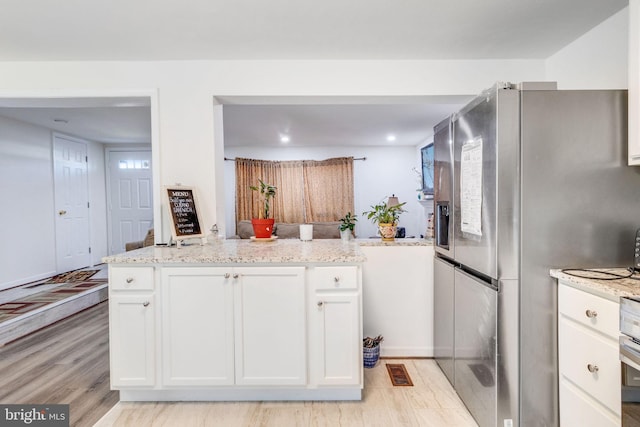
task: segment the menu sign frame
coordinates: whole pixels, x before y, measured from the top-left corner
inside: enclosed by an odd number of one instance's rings
[[[174,186],[165,186],[165,201],[169,210],[169,217],[171,221],[171,231],[173,240],[177,242],[181,240],[195,238],[204,238],[205,234],[198,214],[198,200],[195,187],[176,185]]]

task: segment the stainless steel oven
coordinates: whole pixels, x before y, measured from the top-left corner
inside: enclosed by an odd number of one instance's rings
[[[620,330],[622,334],[619,339],[620,345],[620,359],[622,364],[621,387],[621,398],[622,402],[621,415],[621,423],[622,427],[640,427],[640,298],[624,297],[620,301]]]

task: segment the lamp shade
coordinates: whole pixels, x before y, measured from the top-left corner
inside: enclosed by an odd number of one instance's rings
[[[392,195],[392,196],[388,198],[387,204],[387,208],[388,207],[396,206],[400,204],[398,197],[397,197],[394,195]]]

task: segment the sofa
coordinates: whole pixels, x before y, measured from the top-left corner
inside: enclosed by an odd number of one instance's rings
[[[336,239],[340,238],[340,234],[339,227],[341,223],[338,220],[333,222],[319,222],[307,223],[313,225],[313,239]],[[278,237],[280,239],[299,239],[299,227],[301,223],[282,223],[276,222],[274,225],[273,235]],[[236,229],[236,238],[244,239],[248,239],[254,235],[253,228],[250,220],[242,220],[238,222]]]
[[[125,243],[125,251],[129,251],[137,249],[148,246],[154,246],[154,229],[152,228],[148,230],[148,231],[144,239],[139,241],[136,241]]]

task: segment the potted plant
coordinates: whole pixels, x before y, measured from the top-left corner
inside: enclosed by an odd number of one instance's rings
[[[276,195],[276,187],[266,183],[262,179],[258,179],[259,185],[255,186],[250,186],[251,190],[258,192],[260,201],[262,205],[258,213],[258,218],[254,218],[251,220],[254,231],[255,238],[270,238],[272,235],[274,223],[274,218],[269,218],[270,214],[270,199]]]
[[[339,227],[341,238],[344,241],[349,241],[354,232],[354,229],[357,218],[349,212],[345,216],[340,219],[341,223]]]
[[[378,225],[379,231],[383,241],[394,241],[397,229],[397,225],[400,214],[405,211],[401,208],[407,203],[405,202],[389,206],[387,203],[381,203],[371,206],[371,210],[363,212],[363,215],[366,215],[373,223]]]

